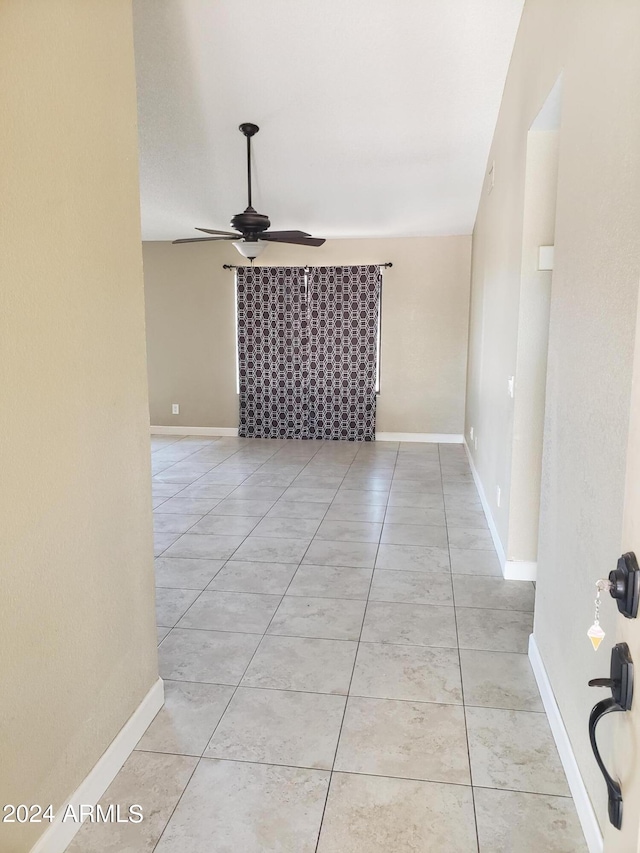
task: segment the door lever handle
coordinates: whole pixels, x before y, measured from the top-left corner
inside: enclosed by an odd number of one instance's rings
[[[588,686],[604,687],[608,687],[612,689],[615,687],[615,683],[613,679],[609,678],[595,678],[588,681]]]
[[[596,727],[598,723],[606,714],[616,711],[624,711],[612,698],[608,698],[597,703],[591,711],[589,719],[589,737],[594,756],[604,778],[608,793],[608,809],[609,819],[615,828],[620,829],[622,824],[623,799],[619,783],[614,780],[606,769],[598,748],[596,738]]]
[[[610,821],[617,829],[621,829],[622,821],[623,800],[620,784],[615,781],[607,770],[601,757],[596,738],[596,727],[600,720],[607,714],[618,711],[622,712],[630,710],[633,697],[633,664],[627,643],[619,643],[613,647],[611,655],[611,673],[609,678],[597,678],[589,681],[589,686],[606,687],[611,688],[612,696],[597,703],[593,708],[589,717],[589,737],[594,756],[604,778],[608,794],[608,811]]]

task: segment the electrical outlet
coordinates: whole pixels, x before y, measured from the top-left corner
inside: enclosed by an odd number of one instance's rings
[[[179,404],[177,403],[173,403],[172,406],[172,414],[174,415],[178,415],[179,413]]]
[[[515,378],[516,377],[512,376],[508,378],[508,392],[510,397],[513,398],[514,396],[514,388]]]
[[[470,431],[470,438],[473,442],[474,436],[474,428],[475,427],[471,426]]]
[[[500,507],[501,501],[501,490],[500,486],[496,486],[496,503],[498,507]]]

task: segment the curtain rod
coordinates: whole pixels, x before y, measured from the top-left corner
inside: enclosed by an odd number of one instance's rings
[[[240,268],[236,265],[228,264],[223,264],[223,269],[228,270],[234,270]],[[385,262],[377,265],[382,268],[389,268],[393,266],[393,262]],[[307,270],[309,267],[304,265],[303,269]],[[287,266],[296,266],[294,265],[284,265]],[[363,265],[368,267],[368,264]],[[352,266],[351,264],[346,266]]]

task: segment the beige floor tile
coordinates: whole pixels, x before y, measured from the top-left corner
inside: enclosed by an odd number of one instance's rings
[[[154,481],[152,484],[152,495],[155,497],[171,497],[182,491],[183,486],[179,484],[172,484],[162,483]]]
[[[365,600],[369,592],[373,570],[344,567],[301,565],[298,569],[287,591],[287,595],[315,597],[360,599]]]
[[[342,505],[337,505],[334,503],[328,510],[326,514],[325,519],[329,521],[346,521],[359,522],[380,523],[384,521],[386,509],[384,505],[367,504],[350,506]]]
[[[386,506],[388,498],[388,491],[384,490],[380,491],[370,491],[351,488],[352,489],[341,488],[337,493],[333,501],[332,506],[380,505]]]
[[[277,636],[265,636],[250,664],[242,681],[243,686],[324,693],[347,694],[356,654],[357,643],[349,641]]]
[[[226,563],[223,568],[216,575],[210,584],[207,590],[218,590],[230,592],[244,592],[277,595],[284,595],[297,569],[297,564],[285,563],[249,562],[237,560],[233,560]]]
[[[306,564],[319,565],[342,566],[358,568],[373,568],[377,552],[378,546],[374,543],[323,540],[315,538],[310,545],[304,556],[303,562]]]
[[[376,569],[434,572],[450,572],[448,548],[425,547],[410,545],[383,544],[379,546],[376,562]]]
[[[386,545],[416,545],[429,548],[448,548],[447,527],[438,527],[419,524],[389,524],[385,523],[380,541]]]
[[[168,548],[165,556],[174,557],[200,558],[222,560],[228,559],[244,541],[244,536],[228,536],[197,534],[183,534]]]
[[[339,488],[343,480],[344,475],[336,475],[316,473],[304,471],[295,478],[295,480],[290,484],[297,488],[328,489],[335,489]]]
[[[453,605],[453,598],[451,576],[447,573],[441,574],[435,573],[404,571],[396,571],[376,569],[374,573],[373,580],[369,597],[371,601],[404,602],[416,604]]]
[[[534,591],[533,586],[530,582],[498,578],[466,575],[454,575],[453,580],[455,605],[459,608],[467,607],[497,609],[503,609],[513,611],[533,611],[534,605]]]
[[[262,519],[256,528],[253,535],[261,537],[265,537],[305,539],[310,542],[317,530],[319,524],[318,520],[303,518],[290,518],[271,517]]]
[[[528,656],[524,654],[471,650],[461,650],[460,654],[464,687],[465,701],[466,705],[516,710],[543,711],[543,706]]]
[[[172,680],[205,682],[232,685],[238,685],[248,665],[260,642],[260,636],[255,634],[199,630],[174,628],[171,632],[161,643],[158,651],[160,676]]]
[[[219,470],[216,467],[214,470],[206,474],[200,478],[200,482],[204,485],[212,484],[235,485],[240,485],[247,479],[248,475],[246,471],[241,471]]]
[[[210,534],[226,536],[237,536],[244,537],[250,534],[260,521],[262,517],[248,516],[228,516],[206,515],[191,528],[190,533],[195,534]]]
[[[68,853],[149,853],[154,847],[182,794],[197,764],[197,758],[179,755],[166,755],[133,751],[100,801],[103,809],[120,804],[121,809],[126,813],[129,804],[138,804],[142,807],[143,819],[140,823],[85,822],[67,849]]]
[[[482,511],[482,505],[478,494],[471,492],[469,494],[457,495],[445,494],[444,499],[446,510],[459,511],[471,510],[472,511]]]
[[[433,494],[442,496],[443,492],[441,482],[439,478],[425,479],[396,479],[394,478],[391,491],[396,494],[414,495]]]
[[[164,680],[165,703],[135,748],[146,751],[200,756],[206,747],[234,692],[234,687],[212,684]]]
[[[262,517],[269,512],[274,502],[271,500],[235,500],[231,498],[226,498],[217,504],[211,512],[211,515],[224,516],[254,516]]]
[[[353,679],[350,690],[351,695],[376,698],[410,700],[451,704],[462,704],[460,669],[457,649],[433,648],[404,645],[361,643],[359,647]]]
[[[389,496],[388,507],[413,508],[443,510],[444,506],[443,496],[441,492],[406,492],[398,491],[392,486]]]
[[[244,482],[246,486],[288,487],[296,479],[296,473],[284,472],[283,469],[266,471],[260,469],[259,471],[250,475]]]
[[[165,499],[156,512],[159,514],[195,514],[201,516],[209,512],[219,503],[219,499],[215,499],[180,497],[172,497],[174,498]]]
[[[488,529],[486,517],[482,509],[477,510],[465,509],[467,510],[449,508],[446,513],[447,525],[455,528],[478,529]]]
[[[448,533],[450,546],[463,549],[473,549],[495,551],[493,540],[489,531],[477,528],[465,527],[455,527],[448,523]]]
[[[497,555],[494,551],[450,548],[451,571],[455,574],[464,574],[502,577],[500,565]]]
[[[273,505],[267,514],[268,518],[303,519],[314,519],[320,521],[324,516],[330,505],[328,502],[315,502],[301,501],[299,502],[287,501],[281,499]]]
[[[466,714],[473,781],[474,786],[515,790],[553,795],[568,796],[569,790],[546,716],[542,713],[467,707]]]
[[[533,614],[528,612],[460,607],[455,610],[460,648],[510,652],[526,654],[528,649],[529,637],[533,630]]]
[[[238,687],[205,752],[206,757],[331,770],[343,716],[346,697],[336,695]]]
[[[323,540],[377,543],[379,541],[382,528],[382,524],[378,523],[363,522],[340,520],[324,520],[318,529],[316,537]]]
[[[282,495],[283,500],[289,502],[314,502],[327,503],[332,501],[336,494],[337,488],[306,488],[291,486]]]
[[[309,539],[293,539],[269,537],[249,536],[233,555],[233,559],[243,561],[300,563],[309,545]]]
[[[234,631],[244,633],[264,633],[279,605],[282,596],[276,595],[215,591],[204,591],[180,621],[180,627],[222,631]]]
[[[202,515],[188,514],[154,514],[153,525],[155,533],[184,533],[196,524],[200,519]]]
[[[475,824],[471,789],[463,786],[392,778],[335,773],[332,779],[317,853],[477,853]]]
[[[265,853],[272,850],[281,853],[314,853],[323,813],[329,779],[329,772],[240,762],[202,759],[154,853],[251,853]]]
[[[275,502],[281,497],[285,490],[285,487],[253,486],[238,486],[231,494],[233,500],[251,500],[270,501]]]
[[[480,847],[480,853],[564,853],[587,853],[587,848],[572,799],[536,794],[476,788],[474,792]]]
[[[465,728],[464,711],[462,706],[404,701],[349,697],[336,758],[335,769],[339,771],[463,784],[470,785],[470,777]]]
[[[153,536],[154,556],[159,556],[165,552],[181,535],[178,533],[161,533],[155,532]]]
[[[440,507],[436,508],[407,507],[399,506],[389,506],[386,511],[385,524],[415,525],[446,526],[444,510]]]
[[[215,499],[222,499],[228,496],[236,487],[232,485],[214,484],[204,484],[197,482],[183,489],[179,495],[182,498]]]
[[[156,621],[159,626],[173,628],[183,615],[198,597],[201,591],[186,589],[156,588],[156,595],[155,599],[156,609]]]
[[[440,605],[421,605],[370,601],[367,606],[366,616],[362,633],[362,641],[369,642],[392,643],[457,648],[456,626],[454,608]]]
[[[330,639],[357,640],[360,634],[365,607],[365,601],[354,600],[285,596],[268,629],[269,634]]]
[[[155,571],[156,583],[157,587],[203,590],[224,565],[224,561],[188,558],[178,558],[160,557],[155,559]]]

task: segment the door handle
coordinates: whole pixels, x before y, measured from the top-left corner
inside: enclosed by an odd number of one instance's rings
[[[627,643],[619,643],[613,647],[611,655],[611,670],[609,678],[597,678],[589,681],[589,686],[607,687],[611,689],[612,696],[597,703],[593,708],[589,717],[589,737],[594,756],[604,778],[608,794],[608,808],[609,820],[615,828],[620,829],[622,824],[623,800],[620,784],[608,773],[598,749],[596,737],[596,726],[602,718],[611,712],[624,712],[631,709],[633,694],[633,664]]]
[[[609,591],[612,598],[616,600],[619,612],[627,618],[637,618],[640,601],[640,568],[637,561],[636,556],[632,551],[622,555],[618,560],[616,569],[611,571],[609,575],[610,587]]]

